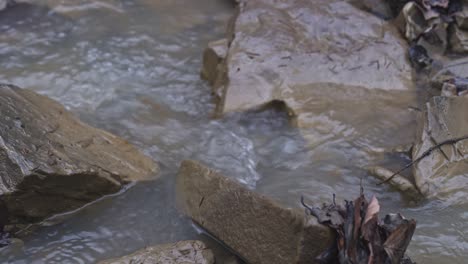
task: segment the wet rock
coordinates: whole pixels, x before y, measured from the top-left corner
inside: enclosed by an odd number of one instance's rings
[[[447,74],[453,77],[457,77],[468,78],[468,59],[466,58],[460,58],[462,59],[452,60],[445,65],[435,77],[437,77],[442,73]]]
[[[393,16],[392,10],[386,0],[349,0],[350,3],[363,10],[371,13],[383,19],[391,19]]]
[[[228,47],[228,43],[227,39],[223,39],[211,42],[208,44],[208,48],[204,51],[203,58],[203,67],[201,73],[201,77],[206,80],[211,84],[209,85],[214,85],[216,78],[220,73],[221,64],[226,56]]]
[[[181,241],[179,242],[154,246],[145,248],[129,255],[114,259],[99,262],[99,264],[130,264],[134,263],[143,264],[155,264],[159,263],[170,264],[215,264],[214,256],[210,249],[208,249],[202,241]]]
[[[451,49],[452,51],[458,53],[464,53],[468,52],[468,31],[463,30],[461,29],[456,25],[452,25],[450,28],[450,40],[449,38]]]
[[[405,37],[410,41],[414,41],[421,36],[421,34],[427,30],[430,26],[430,22],[426,20],[425,14],[423,8],[414,2],[408,2],[402,10],[402,14],[404,18],[405,22]]]
[[[42,95],[10,85],[0,85],[0,199],[4,201],[9,213],[9,224],[22,224],[36,222],[55,214],[78,208],[105,195],[119,191],[124,184],[134,181],[155,179],[159,167],[149,158],[141,153],[128,142],[112,134],[89,126],[79,121],[60,104]]]
[[[329,246],[333,238],[330,230],[319,224],[315,218],[305,215],[304,211],[299,209],[290,209],[284,208],[269,199],[250,190],[238,183],[194,161],[183,161],[177,176],[177,203],[185,214],[192,218],[194,222],[220,241],[236,252],[249,263],[312,263],[316,256]]]
[[[455,14],[455,19],[457,26],[461,29],[468,29],[468,2],[465,1],[463,4],[462,9],[461,11]]]
[[[468,179],[466,172],[468,169],[468,140],[462,140],[454,144],[448,144],[443,146],[438,150],[432,151],[430,155],[420,161],[413,166],[413,173],[416,185],[425,196],[430,198],[435,197],[442,199],[449,199],[455,203],[462,203],[466,202]],[[419,157],[428,149],[447,140],[468,136],[468,119],[465,117],[468,110],[468,98],[464,97],[446,97],[438,96],[431,99],[427,104],[427,112],[424,117],[416,143],[413,149],[413,158]]]
[[[467,27],[466,17],[467,3],[460,0],[439,0],[437,1],[411,1],[405,4],[399,16],[396,20],[399,27],[409,42],[424,45],[431,48],[431,53],[436,53],[443,56],[448,48],[457,53],[462,53],[468,51],[467,42],[468,36],[464,29]]]
[[[401,120],[408,116],[407,109],[403,104],[410,105],[415,98],[411,74],[411,67],[406,57],[408,47],[405,41],[400,38],[398,32],[384,21],[351,5],[344,1],[328,1],[324,0],[312,1],[299,0],[285,2],[269,0],[250,1],[239,6],[239,13],[228,33],[230,44],[223,68],[217,78],[215,90],[220,96],[217,109],[218,114],[261,107],[275,101],[284,102],[293,120],[307,136],[312,144],[318,144],[326,137],[337,132],[336,122],[346,126],[353,120],[354,131],[369,131],[375,127],[375,123],[370,122],[376,112],[370,109],[382,108],[382,101],[386,100],[385,107],[378,112],[379,120],[391,120],[387,124],[401,124]]]

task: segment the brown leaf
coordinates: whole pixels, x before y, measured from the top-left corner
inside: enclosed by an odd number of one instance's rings
[[[366,217],[365,215],[364,224],[365,224],[371,219],[375,216],[377,216],[380,210],[380,206],[376,197],[374,196],[373,196],[367,208]]]
[[[399,225],[389,236],[383,245],[386,252],[390,259],[392,264],[399,264],[411,240],[415,230],[416,226],[416,220],[406,220],[404,223]]]

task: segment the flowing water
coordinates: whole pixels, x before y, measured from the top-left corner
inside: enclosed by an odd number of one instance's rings
[[[400,211],[408,217],[416,218],[419,224],[408,253],[419,263],[464,263],[468,255],[468,208],[464,205],[452,206],[436,202],[410,205],[395,191],[385,186],[379,187],[361,166],[375,159],[357,142],[333,139],[314,148],[309,148],[297,130],[291,127],[286,114],[276,109],[229,115],[217,120],[210,119],[214,108],[210,88],[199,77],[202,52],[207,43],[224,35],[226,23],[234,9],[228,0],[166,0],[43,1],[44,5],[21,5],[0,13],[0,80],[37,91],[58,100],[83,120],[93,125],[110,131],[127,139],[161,164],[162,179],[154,182],[137,184],[117,195],[105,198],[74,213],[44,222],[42,227],[34,231],[24,239],[24,245],[16,244],[0,251],[1,263],[92,263],[102,259],[123,255],[145,246],[200,237],[189,221],[179,214],[174,205],[174,176],[182,159],[197,159],[254,189],[277,199],[288,205],[297,206],[301,193],[310,198],[331,199],[332,193],[337,193],[339,199],[350,199],[358,195],[361,177],[367,193],[377,195],[385,211]],[[385,142],[390,145],[411,142],[414,126],[412,120],[400,120],[405,125],[400,133],[382,133],[380,139],[364,140],[378,148]],[[382,155],[378,158],[393,169],[407,162],[402,156]]]

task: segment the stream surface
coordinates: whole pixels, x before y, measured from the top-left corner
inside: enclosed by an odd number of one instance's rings
[[[117,195],[105,198],[76,212],[46,221],[24,239],[24,245],[16,244],[0,251],[0,263],[89,263],[130,253],[145,246],[200,237],[189,221],[176,210],[174,203],[174,179],[180,162],[185,159],[199,160],[258,191],[279,200],[289,206],[299,206],[299,196],[304,195],[311,200],[331,200],[333,192],[340,200],[357,198],[361,177],[367,195],[375,194],[385,212],[401,211],[406,217],[418,219],[418,226],[408,253],[417,263],[465,263],[468,256],[468,207],[464,205],[451,205],[433,201],[412,206],[397,192],[386,186],[376,186],[376,182],[362,167],[377,159],[392,168],[400,167],[409,160],[399,155],[371,157],[366,149],[370,143],[374,149],[384,146],[411,142],[414,131],[414,120],[404,120],[409,124],[399,133],[382,133],[380,138],[373,141],[363,136],[366,145],[334,138],[316,147],[310,149],[297,130],[289,125],[287,114],[275,109],[228,115],[216,121],[210,117],[215,107],[210,88],[199,76],[202,53],[208,42],[224,36],[226,23],[234,10],[229,1],[213,0],[112,0],[102,1],[82,0],[62,4],[58,1],[42,1],[51,5],[20,5],[0,13],[0,80],[37,91],[57,100],[86,122],[124,137],[160,163],[163,178],[154,182],[137,184]]]

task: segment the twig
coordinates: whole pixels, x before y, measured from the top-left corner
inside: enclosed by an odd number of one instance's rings
[[[304,196],[301,196],[301,204],[307,209],[308,209],[311,214],[312,214],[313,210],[314,212],[313,208],[312,208],[306,204],[304,200]]]
[[[376,185],[380,185],[389,181],[394,177],[402,172],[416,163],[417,163],[423,159],[428,156],[435,150],[445,145],[454,144],[460,141],[468,139],[468,136],[458,137],[460,138],[451,139],[447,140],[440,143],[431,147],[427,150],[419,157],[414,160],[395,173],[391,176],[385,180]]]
[[[456,66],[460,66],[468,64],[468,61],[463,61],[465,62],[456,63],[451,65],[447,65],[446,68],[455,67]]]

